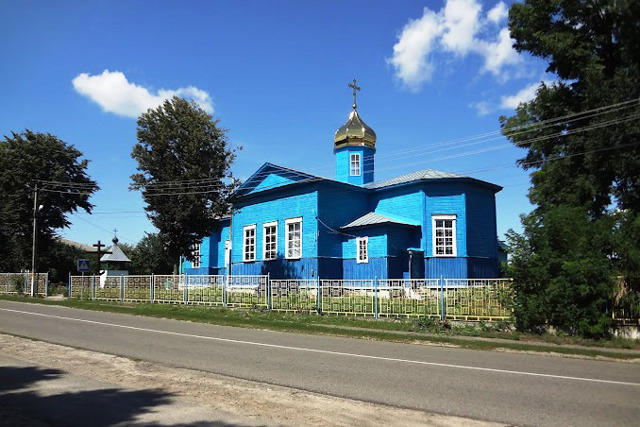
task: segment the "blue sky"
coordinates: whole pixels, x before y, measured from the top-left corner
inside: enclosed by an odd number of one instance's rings
[[[529,181],[527,173],[517,168],[514,161],[525,154],[498,135],[500,115],[511,115],[518,102],[530,99],[541,80],[549,80],[542,61],[514,52],[506,28],[508,3],[475,0],[417,1],[281,1],[0,1],[0,58],[0,134],[30,130],[51,133],[80,149],[90,161],[89,173],[102,188],[91,200],[96,205],[92,215],[81,212],[71,216],[72,226],[60,232],[63,236],[81,242],[109,241],[115,227],[122,242],[134,243],[153,228],[144,215],[141,195],[127,189],[136,166],[129,153],[136,142],[136,116],[174,94],[193,99],[221,122],[234,146],[243,146],[232,169],[237,178],[248,178],[265,160],[327,177],[334,177],[333,133],[345,122],[351,109],[352,95],[347,85],[355,77],[362,89],[358,96],[359,113],[377,133],[376,180],[428,168],[466,174],[505,187],[497,196],[499,236],[511,228],[519,229],[519,215],[532,209],[526,197]]]

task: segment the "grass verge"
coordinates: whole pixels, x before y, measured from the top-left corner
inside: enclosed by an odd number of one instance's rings
[[[398,319],[378,319],[308,314],[282,313],[248,309],[229,309],[214,307],[153,304],[134,304],[77,300],[50,300],[2,295],[0,300],[4,300],[62,306],[81,309],[188,321],[228,326],[312,334],[318,334],[409,343],[430,343],[479,350],[505,350],[547,353],[594,358],[601,357],[625,360],[640,359],[638,352],[615,351],[621,349],[640,350],[640,341],[618,339],[594,341],[568,337],[522,334],[513,331],[504,322],[466,324],[444,323],[428,318]]]

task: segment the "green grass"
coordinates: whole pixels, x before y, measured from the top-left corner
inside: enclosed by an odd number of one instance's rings
[[[620,339],[596,341],[546,335],[530,335],[513,332],[509,324],[502,322],[481,322],[473,324],[449,323],[426,317],[402,319],[375,319],[351,316],[323,316],[315,314],[304,314],[269,312],[265,309],[243,310],[209,307],[166,304],[132,304],[102,301],[90,301],[74,299],[58,301],[12,296],[0,296],[0,299],[6,300],[64,306],[83,309],[138,315],[231,326],[303,333],[329,335],[399,342],[435,343],[453,345],[463,348],[482,350],[506,349],[519,351],[546,352],[592,357],[600,356],[618,359],[629,359],[640,358],[638,354],[614,351],[621,348],[640,349],[640,342]],[[575,347],[577,344],[588,348]],[[501,341],[491,341],[498,337]]]

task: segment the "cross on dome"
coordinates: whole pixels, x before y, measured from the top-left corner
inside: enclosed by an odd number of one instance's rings
[[[353,88],[353,109],[356,110],[357,108],[356,97],[357,91],[359,91],[362,89],[356,85],[356,80],[354,77],[353,82],[353,83],[348,84],[348,87]]]

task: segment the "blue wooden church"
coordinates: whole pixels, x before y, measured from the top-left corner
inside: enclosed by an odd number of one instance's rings
[[[494,184],[469,177],[430,169],[418,171],[382,181],[375,181],[376,134],[361,118],[357,110],[355,93],[358,88],[353,80],[354,104],[348,119],[334,135],[335,179],[330,179],[269,163],[263,165],[233,194],[231,215],[220,221],[218,230],[196,247],[196,262],[183,262],[183,271],[188,274],[255,275],[270,274],[271,279],[316,279],[471,278],[497,278],[499,267],[496,222],[495,194],[503,188]]]

